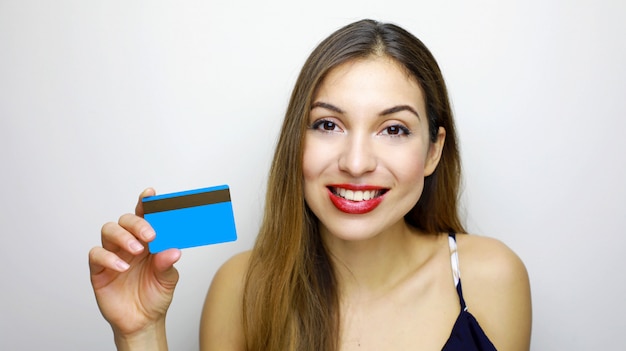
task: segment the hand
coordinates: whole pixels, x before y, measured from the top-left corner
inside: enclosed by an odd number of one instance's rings
[[[150,254],[146,244],[154,239],[156,233],[143,217],[142,197],[155,195],[154,189],[147,189],[140,195],[134,214],[126,214],[120,217],[117,223],[113,222],[104,224],[101,231],[102,247],[95,247],[89,251],[89,264],[91,281],[99,308],[105,319],[110,323],[117,338],[131,338],[148,330],[152,330],[158,325],[164,325],[165,315],[172,300],[174,290],[179,278],[177,270],[172,266],[182,256],[179,249],[171,249],[155,254]]]

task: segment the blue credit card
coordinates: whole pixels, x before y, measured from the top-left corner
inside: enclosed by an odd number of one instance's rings
[[[155,253],[171,248],[176,248],[180,249],[232,241],[237,239],[234,217],[229,189],[227,185],[211,187],[148,197],[143,198],[144,217],[150,224],[156,232],[156,238],[148,244],[150,252]]]

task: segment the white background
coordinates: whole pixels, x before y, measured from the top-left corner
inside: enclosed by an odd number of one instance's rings
[[[239,242],[185,250],[177,266],[182,276],[168,316],[168,336],[172,350],[197,350],[199,317],[203,299],[215,269],[233,253],[252,247],[263,206],[266,176],[284,110],[299,68],[313,47],[323,38],[344,24],[366,17],[398,23],[422,39],[437,57],[448,83],[460,133],[465,174],[464,207],[469,231],[501,239],[523,257],[530,274],[534,302],[533,350],[607,350],[621,346],[626,328],[624,249],[626,156],[626,97],[626,1],[498,1],[164,1],[0,0],[0,350],[112,350],[112,332],[100,315],[89,284],[87,252],[99,242],[100,225],[133,210],[138,193],[149,185],[161,193],[227,183],[231,185]]]

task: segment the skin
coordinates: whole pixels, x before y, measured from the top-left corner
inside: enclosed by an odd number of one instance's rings
[[[155,194],[154,189],[146,189],[140,196],[134,214],[126,214],[120,217],[118,221],[106,223],[101,229],[102,247],[93,247],[89,253],[89,264],[91,281],[98,305],[105,319],[111,324],[118,350],[148,349],[157,350],[167,350],[167,344],[165,330],[165,314],[171,302],[175,286],[178,280],[178,273],[173,265],[180,257],[180,251],[175,249],[167,250],[155,255],[150,255],[147,248],[147,243],[155,238],[155,232],[144,219],[141,198]]]
[[[375,57],[344,64],[332,70],[323,82],[315,97],[305,141],[303,171],[305,179],[305,199],[320,221],[320,232],[330,252],[337,273],[341,313],[340,350],[441,350],[460,311],[459,300],[453,283],[447,234],[424,234],[406,224],[402,218],[420,197],[424,180],[437,166],[445,139],[445,131],[441,127],[434,143],[429,142],[424,100],[421,88],[400,66],[386,57]],[[135,215],[123,215],[118,222],[106,224],[102,229],[103,247],[96,247],[89,253],[92,282],[101,311],[112,325],[119,350],[166,349],[164,320],[178,276],[173,266],[180,256],[179,250],[170,250],[153,256],[147,255],[145,244],[153,238],[153,231],[143,219],[140,201]],[[497,240],[478,236],[459,234],[457,240],[464,295],[469,309],[498,350],[511,351],[529,350],[531,322],[530,287],[524,265],[513,252]],[[200,350],[246,350],[241,317],[243,284],[250,252],[244,252],[228,260],[215,275],[205,301],[200,328]],[[330,202],[328,184],[368,184],[382,187],[388,190],[379,206],[363,215],[342,212]],[[142,244],[143,249],[133,250],[134,240]],[[404,126],[411,133],[401,134],[397,126]],[[134,311],[130,320],[126,311]],[[141,195],[154,194],[151,189]],[[119,260],[130,263],[127,268]]]

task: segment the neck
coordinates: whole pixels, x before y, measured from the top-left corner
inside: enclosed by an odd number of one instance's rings
[[[428,243],[433,243],[434,236],[424,235],[401,220],[398,225],[369,239],[356,241],[341,240],[330,233],[322,232],[336,275],[340,296],[345,297],[349,296],[353,297],[357,296],[362,299],[369,299],[379,297],[384,295],[413,274],[428,258],[433,251]]]

